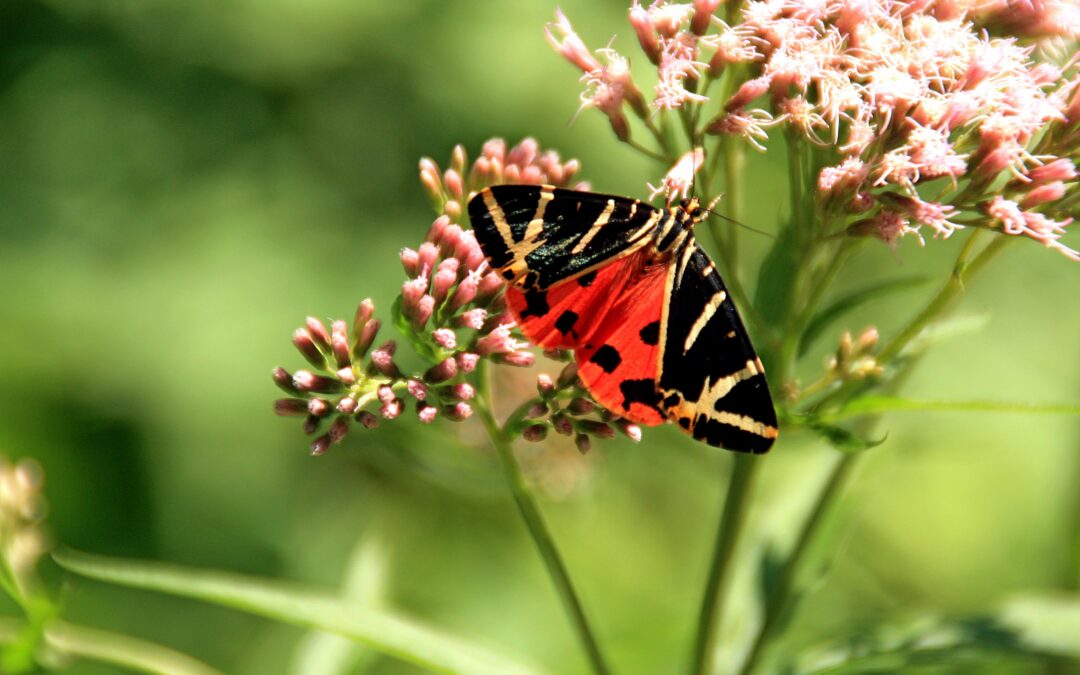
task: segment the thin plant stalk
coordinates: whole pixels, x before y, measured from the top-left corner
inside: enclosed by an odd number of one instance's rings
[[[491,408],[490,379],[482,360],[478,369],[477,412],[499,456],[505,479],[527,529],[543,561],[547,572],[561,600],[576,634],[584,649],[592,671],[598,675],[607,675],[610,671],[562,557],[525,480],[513,451],[512,444],[518,425],[534,401],[530,401],[513,412],[502,426],[497,423]]]

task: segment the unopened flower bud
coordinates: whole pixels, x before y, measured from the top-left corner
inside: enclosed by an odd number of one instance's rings
[[[1064,196],[1066,189],[1065,184],[1060,181],[1056,181],[1036,186],[1028,192],[1020,202],[1021,207],[1025,209],[1029,209],[1042,204],[1059,200]]]
[[[306,318],[306,326],[309,333],[319,348],[328,351],[330,348],[330,335],[322,321],[314,317],[310,316]]]
[[[351,385],[356,383],[356,377],[351,365],[340,369],[336,371],[336,375],[341,382],[346,385]]]
[[[351,360],[348,339],[348,327],[346,322],[342,320],[335,320],[332,324],[332,334],[331,338],[332,350],[338,368],[344,368],[350,364]]]
[[[358,304],[354,315],[353,328],[353,336],[358,338],[364,327],[373,317],[375,308],[374,303],[370,298],[366,298]]]
[[[462,199],[464,195],[464,184],[461,175],[456,171],[452,169],[448,169],[443,176],[443,182],[446,189],[452,197],[458,200]]]
[[[452,421],[463,421],[469,418],[473,413],[473,409],[468,403],[462,402],[458,402],[454,404],[444,407],[442,413],[446,418]]]
[[[344,397],[337,403],[336,409],[343,414],[350,415],[356,411],[357,405],[356,399],[351,397]]]
[[[456,349],[457,345],[457,339],[453,330],[448,328],[441,328],[433,331],[432,336],[434,342],[444,349],[451,350]]]
[[[876,328],[872,326],[864,329],[858,338],[856,345],[856,350],[861,353],[867,352],[873,349],[877,344],[879,340],[879,334]]]
[[[274,401],[274,413],[280,416],[298,416],[308,414],[308,400],[291,398],[279,399]]]
[[[424,274],[419,277],[410,279],[403,283],[401,293],[402,311],[404,315],[411,318],[415,317],[421,300],[426,295],[429,284],[428,279]]]
[[[340,416],[335,419],[330,428],[328,434],[332,443],[336,444],[341,442],[347,434],[349,426],[348,417]]]
[[[396,398],[388,402],[385,402],[380,408],[380,413],[384,419],[393,419],[399,416],[403,409],[403,402],[399,399]]]
[[[353,346],[353,356],[358,360],[362,359],[374,341],[381,326],[381,321],[378,319],[370,319],[363,327],[358,338]]]
[[[324,434],[316,439],[310,446],[310,454],[313,456],[320,456],[326,453],[331,444],[331,438],[329,434]]]
[[[456,144],[452,150],[451,157],[451,168],[458,173],[463,175],[467,164],[467,154],[465,148],[462,144]]]
[[[309,414],[305,420],[302,428],[304,433],[307,435],[312,435],[318,430],[321,420],[319,417]]]
[[[326,366],[326,360],[322,353],[315,343],[312,336],[308,330],[304,328],[299,328],[294,331],[292,339],[292,343],[308,362],[313,366],[323,370]]]
[[[428,382],[435,383],[446,381],[456,376],[458,371],[457,363],[453,357],[448,357],[429,369],[424,375],[424,379]]]
[[[409,394],[419,401],[424,401],[427,397],[427,387],[420,381],[416,379],[409,379],[407,382],[407,390]]]
[[[458,277],[458,268],[459,262],[454,258],[443,259],[439,266],[432,280],[432,293],[436,303],[441,303],[447,298],[450,290],[457,281]]]
[[[740,110],[746,107],[749,103],[768,92],[771,82],[771,78],[767,76],[763,76],[744,82],[736,92],[728,100],[724,105],[724,109],[729,112]]]
[[[370,357],[371,362],[379,372],[388,377],[398,377],[401,372],[393,360],[393,356],[396,350],[396,342],[390,340],[371,352]]]
[[[520,350],[517,350],[506,353],[495,354],[493,358],[499,363],[517,367],[528,367],[533,365],[535,361],[535,355],[531,352]]]
[[[1027,172],[1027,176],[1032,183],[1036,185],[1060,181],[1071,181],[1077,177],[1077,173],[1072,160],[1065,158],[1058,158],[1046,164],[1034,167]]]
[[[335,379],[330,378],[318,375],[305,370],[299,370],[293,376],[293,384],[298,389],[305,392],[322,393],[335,393],[339,391],[343,388],[341,382]]]
[[[642,439],[642,431],[639,425],[628,421],[624,419],[620,419],[615,422],[618,429],[633,442],[640,442]]]
[[[380,385],[376,392],[377,397],[381,403],[387,403],[395,400],[396,396],[393,389],[388,385]]]
[[[590,435],[605,439],[611,439],[615,437],[615,430],[607,423],[591,420],[582,420],[577,423],[580,430]]]
[[[272,378],[275,384],[281,389],[289,393],[298,393],[298,388],[294,385],[292,375],[282,367],[278,366],[273,369],[272,374]]]
[[[542,373],[537,376],[537,381],[536,381],[538,393],[542,396],[547,397],[555,391],[555,385],[549,374]]]
[[[521,435],[524,440],[531,442],[539,442],[544,440],[548,433],[548,429],[547,425],[541,424],[535,424],[527,427],[522,431]]]
[[[455,310],[466,305],[471,302],[477,297],[480,279],[476,273],[469,273],[459,283],[449,304],[450,308]]]
[[[450,398],[462,401],[468,401],[473,399],[475,395],[475,390],[472,384],[466,383],[459,383],[451,387],[447,395]]]
[[[479,355],[474,353],[467,352],[463,352],[456,355],[455,359],[456,359],[460,372],[465,373],[470,373],[474,371],[479,361]]]
[[[571,385],[572,383],[576,381],[578,374],[578,367],[576,363],[570,362],[562,370],[557,380],[557,387],[561,389]]]
[[[525,417],[532,419],[540,418],[546,416],[549,411],[549,408],[547,404],[542,402],[534,402],[526,412]]]
[[[425,276],[429,275],[435,268],[436,261],[439,253],[439,246],[437,240],[431,239],[420,244],[418,251],[420,268],[420,274]],[[444,216],[437,219],[432,226],[432,230],[437,232],[441,238],[444,228],[449,225],[449,219]]]
[[[412,316],[413,324],[418,330],[423,328],[434,312],[435,302],[435,298],[430,295],[424,295],[420,300],[414,315]]]
[[[318,398],[313,398],[308,401],[308,410],[312,416],[323,418],[333,409],[328,401]]]
[[[379,424],[378,417],[369,411],[363,410],[356,414],[355,418],[357,422],[367,429],[375,429]]]
[[[407,276],[411,277],[415,277],[419,275],[421,271],[420,266],[419,255],[417,251],[410,248],[402,248],[399,253],[399,257]]]
[[[439,410],[433,406],[425,404],[418,406],[417,415],[419,421],[424,424],[432,424],[436,418]]]
[[[575,444],[579,452],[584,455],[590,451],[591,447],[591,441],[589,435],[582,433],[580,433],[575,436]]]
[[[636,2],[629,11],[629,19],[634,29],[641,47],[645,54],[654,65],[659,65],[660,59],[660,50],[658,38],[656,32],[645,8]]]
[[[567,408],[570,413],[574,415],[584,415],[592,412],[596,407],[593,402],[581,397],[577,397],[570,402]]]
[[[454,325],[475,330],[481,330],[487,317],[487,311],[481,308],[474,308],[463,313],[455,317],[453,321]],[[462,284],[466,283],[463,280]]]
[[[690,23],[691,30],[694,34],[700,36],[705,35],[709,28],[713,14],[721,3],[721,0],[694,0],[693,4],[694,8],[694,13]]]
[[[573,424],[569,417],[568,417],[562,413],[557,413],[551,417],[552,428],[558,433],[564,435],[571,435],[573,432]]]
[[[480,279],[477,289],[477,296],[484,299],[492,297],[502,290],[504,284],[502,278],[495,272],[489,272]]]

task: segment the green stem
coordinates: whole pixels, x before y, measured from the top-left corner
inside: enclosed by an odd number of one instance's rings
[[[125,635],[54,621],[45,629],[45,640],[49,646],[67,655],[95,660],[140,672],[164,675],[221,675],[218,671],[186,655],[168,648]]]
[[[778,579],[773,591],[767,599],[763,623],[758,630],[747,657],[740,671],[740,675],[748,675],[757,669],[766,647],[774,637],[778,627],[782,625],[780,619],[793,610],[800,594],[796,586],[802,575],[808,552],[837,506],[838,498],[842,495],[859,460],[865,453],[849,453],[842,455],[833,468]]]
[[[518,425],[532,402],[527,403],[516,410],[501,427],[497,422],[491,409],[490,383],[485,362],[481,361],[477,375],[477,395],[474,401],[477,412],[500,458],[505,479],[521,515],[576,632],[586,652],[592,671],[600,675],[606,675],[611,672],[607,665],[560,553],[523,476],[511,445]]]
[[[734,465],[717,532],[712,559],[700,609],[690,672],[696,675],[708,673],[719,632],[723,609],[730,582],[732,563],[743,526],[746,520],[749,503],[748,496],[751,492],[760,462],[752,455],[739,454],[734,457]]]

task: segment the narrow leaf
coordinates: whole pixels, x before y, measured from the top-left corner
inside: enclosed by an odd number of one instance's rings
[[[890,396],[868,396],[851,401],[841,410],[829,416],[830,422],[861,415],[903,411],[980,412],[999,412],[1080,415],[1080,404],[1031,404],[1011,402],[983,401],[947,401],[919,400]]]
[[[845,314],[860,306],[893,294],[924,286],[933,280],[930,276],[912,276],[887,281],[854,291],[839,298],[818,312],[809,322],[801,340],[799,356],[803,355],[815,340],[820,337],[826,328]]]
[[[69,571],[91,578],[136,588],[163,592],[221,605],[291,624],[333,632],[367,644],[384,653],[411,663],[447,673],[528,673],[534,670],[475,644],[449,635],[394,613],[368,609],[326,593],[233,573],[184,567],[156,562],[123,560],[65,549],[52,555],[58,564]]]
[[[851,431],[838,426],[826,423],[818,419],[809,419],[805,422],[805,426],[819,435],[835,448],[844,452],[859,452],[867,450],[882,444],[888,438],[886,436],[876,440],[863,438]]]

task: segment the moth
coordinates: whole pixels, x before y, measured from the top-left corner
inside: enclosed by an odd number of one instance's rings
[[[625,197],[563,189],[544,185],[498,185],[481,190],[469,202],[468,211],[478,241],[488,261],[507,281],[506,302],[523,333],[534,344],[545,349],[573,349],[582,384],[600,405],[638,424],[652,426],[671,421],[698,440],[737,452],[766,453],[778,435],[777,420],[763,368],[718,271],[693,236],[693,227],[708,215],[695,197],[663,209]]]

